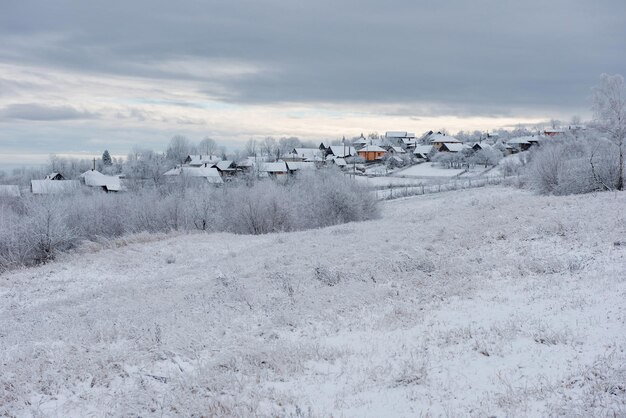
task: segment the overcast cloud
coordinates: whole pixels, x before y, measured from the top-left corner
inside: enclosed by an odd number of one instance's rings
[[[0,98],[0,155],[27,149],[6,149],[19,135],[37,138],[48,147],[43,152],[64,152],[82,147],[75,141],[84,141],[86,149],[101,152],[101,138],[114,143],[122,153],[140,140],[164,145],[172,132],[179,132],[197,139],[209,134],[224,142],[242,141],[251,136],[296,135],[311,138],[357,134],[366,130],[487,129],[513,123],[588,114],[590,89],[603,72],[626,74],[626,1],[600,1],[409,1],[189,1],[137,0],[133,1],[27,0],[4,0],[0,17]]]

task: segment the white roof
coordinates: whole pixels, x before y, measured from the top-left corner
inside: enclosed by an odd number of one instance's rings
[[[78,190],[80,186],[80,182],[75,180],[57,180],[55,181],[47,179],[42,180],[31,180],[31,188],[33,194],[51,194],[72,193]]]
[[[445,147],[451,152],[459,152],[463,150],[465,148],[463,144],[459,143],[445,143]]]
[[[384,134],[388,138],[409,138],[414,139],[415,137],[415,133],[402,131],[389,131]]]
[[[315,169],[316,167],[314,162],[286,162],[288,169],[291,171],[306,169]]]
[[[212,166],[219,170],[224,171],[233,171],[234,169],[235,168],[231,168],[231,166],[233,162],[229,160],[222,160]]]
[[[532,142],[536,142],[540,139],[534,136],[521,136],[523,137],[518,137],[510,139],[505,142],[509,145],[529,144]]]
[[[189,155],[187,159],[191,160],[187,163],[191,166],[200,166],[206,164],[214,164],[222,160],[218,157],[214,155],[211,156],[207,155]]]
[[[0,197],[20,197],[21,195],[20,191],[19,186],[15,185],[0,185]]]
[[[312,160],[320,159],[320,149],[318,148],[294,148],[294,149],[292,153],[306,160]]]
[[[432,151],[433,147],[432,145],[418,145],[413,152],[415,153],[413,154],[424,154],[424,155],[428,154]]]
[[[472,147],[477,146],[481,149],[488,149],[492,147],[490,144],[483,142],[477,142],[473,144]]]
[[[390,147],[397,153],[401,153],[399,154],[406,153],[406,151],[401,147],[396,146],[392,146],[394,147]]]
[[[287,167],[285,162],[283,161],[278,161],[280,162],[267,163],[263,163],[261,166],[261,171],[269,173],[278,173],[287,172]]]
[[[52,179],[58,175],[60,174],[56,172],[54,172],[49,174],[46,177],[46,179]]]
[[[363,145],[367,144],[368,141],[364,138],[363,137],[359,137],[351,141],[353,145]]]
[[[358,153],[359,152],[386,152],[386,150],[376,145],[369,145],[359,149]]]
[[[105,175],[96,170],[90,170],[81,174],[80,177],[84,179],[85,185],[93,187],[105,187],[111,191],[118,191],[122,189],[120,178],[117,176],[113,176]]]
[[[460,143],[462,142],[452,136],[442,134],[438,133],[434,133],[436,134],[432,134],[429,138],[430,143]]]
[[[333,161],[336,165],[342,167],[347,166],[347,163],[344,158],[334,158]]]
[[[339,157],[343,157],[355,155],[356,151],[354,147],[350,146],[338,145],[340,146],[330,146],[331,152],[334,155]]]

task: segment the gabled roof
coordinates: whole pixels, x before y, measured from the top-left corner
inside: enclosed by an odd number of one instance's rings
[[[321,152],[319,148],[294,148],[291,153],[307,160],[315,161],[320,159],[320,154]]]
[[[338,157],[342,157],[351,156],[356,154],[356,151],[354,147],[350,146],[339,145],[337,146],[330,146],[331,153],[336,156]]]
[[[211,156],[207,155],[189,155],[185,160],[188,165],[193,166],[200,166],[205,164],[210,165],[214,164],[222,160],[220,158],[214,155]]]
[[[314,162],[286,162],[287,167],[289,171],[296,171],[306,169],[306,170],[311,169],[315,169],[316,167]]]
[[[227,160],[222,160],[212,166],[220,171],[234,171],[235,169],[233,166],[233,161]]]
[[[491,148],[493,147],[489,144],[484,142],[477,142],[472,145],[472,148],[477,148],[482,150]]]
[[[344,158],[343,158],[337,157],[339,158],[334,158],[333,161],[336,165],[340,167],[344,167],[347,166],[347,163]]]
[[[112,191],[120,191],[122,188],[120,178],[117,176],[113,176],[105,175],[96,170],[90,170],[81,174],[80,177],[84,179],[85,185],[93,187],[106,187],[107,190]]]
[[[398,138],[415,139],[415,133],[402,131],[389,131],[385,133],[385,137],[390,138]]]
[[[445,143],[441,146],[449,150],[451,152],[459,152],[466,148],[464,146],[464,145],[460,143]]]
[[[283,161],[277,161],[279,162],[266,163],[262,163],[260,170],[261,171],[269,173],[282,173],[287,172],[287,166],[285,162]]]
[[[430,153],[433,150],[433,146],[431,145],[417,145],[414,151],[412,152],[415,154],[421,154],[426,155]]]
[[[507,145],[530,145],[532,141],[533,142],[536,142],[540,139],[534,136],[521,136],[523,137],[518,137],[510,139],[506,141]]]
[[[57,180],[55,181],[47,179],[42,180],[31,180],[31,189],[33,194],[53,194],[72,193],[77,191],[80,186],[80,182],[75,180]]]
[[[439,133],[434,133],[436,134],[432,134],[429,138],[430,143],[462,143],[458,139],[452,136],[446,135]]]
[[[368,145],[358,150],[359,153],[364,152],[386,152],[386,150],[376,145]]]
[[[401,147],[395,146],[391,146],[393,147],[390,147],[393,151],[399,154],[402,154],[407,152]]]
[[[20,191],[19,186],[15,185],[0,185],[0,197],[20,197],[21,195]]]
[[[52,180],[56,178],[54,177],[60,177],[60,179],[64,179],[62,175],[61,174],[56,172],[53,172],[49,174],[44,178],[47,179]]]

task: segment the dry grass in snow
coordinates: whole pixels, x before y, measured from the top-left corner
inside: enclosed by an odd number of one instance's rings
[[[44,266],[9,273],[0,277],[0,415],[17,416],[360,416],[625,416],[626,407],[626,194],[608,193],[570,197],[541,197],[506,188],[486,188],[429,195],[384,203],[382,219],[315,230],[259,236],[238,236],[224,233],[180,235],[152,242],[145,237],[100,249],[90,247]]]

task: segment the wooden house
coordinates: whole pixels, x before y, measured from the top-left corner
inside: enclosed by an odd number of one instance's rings
[[[357,151],[359,157],[363,158],[367,162],[375,161],[382,159],[385,155],[387,151],[381,147],[376,145],[369,145],[362,148]]]

